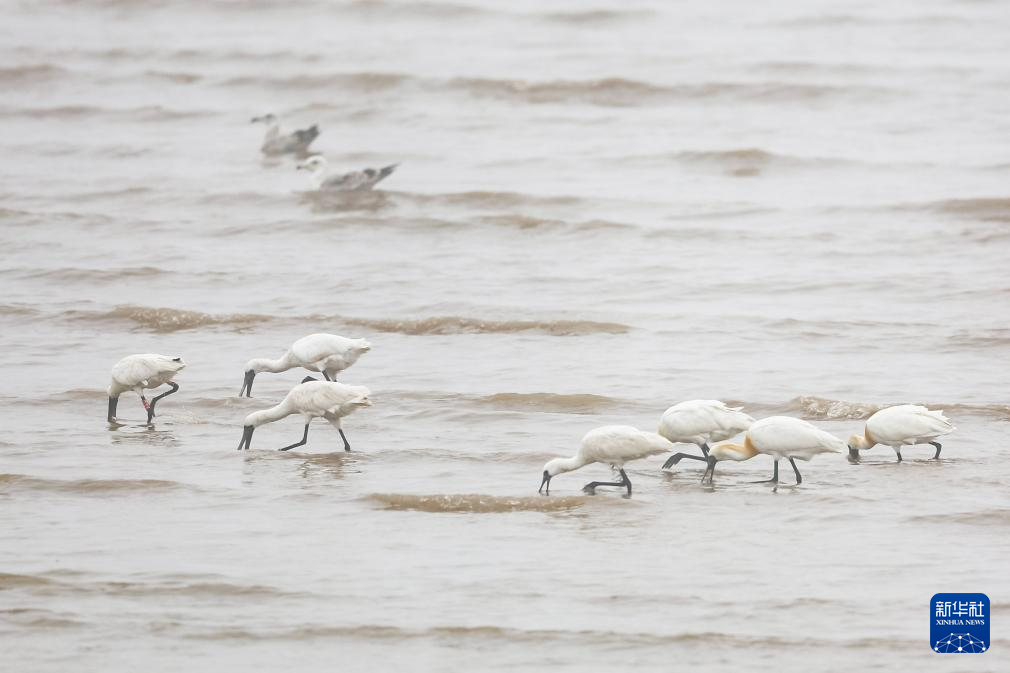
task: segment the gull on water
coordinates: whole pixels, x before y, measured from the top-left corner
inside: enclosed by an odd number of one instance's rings
[[[323,156],[314,156],[297,165],[297,170],[307,170],[312,171],[310,178],[315,188],[321,191],[364,191],[371,190],[376,184],[392,174],[399,164],[393,164],[378,169],[368,168],[329,177],[328,163]]]
[[[684,453],[676,453],[668,459],[661,468],[666,469],[678,463],[684,458],[706,461],[709,455],[709,443],[726,440],[748,429],[754,421],[752,417],[742,412],[742,407],[729,407],[719,400],[690,400],[672,406],[662,415],[657,433],[673,443],[689,443],[697,445],[702,451],[703,456]]]
[[[293,414],[301,414],[305,421],[303,437],[300,441],[277,450],[285,451],[307,444],[309,425],[314,418],[323,418],[337,429],[344,443],[344,451],[350,451],[351,447],[341,426],[341,419],[361,406],[371,406],[368,389],[361,386],[354,386],[328,381],[318,381],[311,377],[307,377],[287,394],[283,401],[271,408],[251,413],[245,418],[242,438],[237,450],[249,449],[254,431],[259,426],[279,420]]]
[[[863,435],[853,435],[849,440],[848,445],[850,462],[859,462],[860,456],[859,451],[869,449],[878,444],[889,446],[896,452],[898,462],[902,462],[901,447],[907,445],[930,444],[936,448],[933,458],[938,459],[943,445],[934,440],[955,430],[949,419],[945,417],[942,410],[931,410],[921,405],[898,405],[876,411],[866,422]]]
[[[327,381],[335,381],[337,374],[354,364],[362,354],[371,350],[371,345],[366,339],[354,339],[332,334],[316,333],[297,340],[283,356],[275,360],[264,358],[253,359],[246,363],[244,381],[239,396],[245,395],[251,397],[253,381],[258,372],[278,373],[299,367],[315,372],[321,372]]]
[[[774,474],[768,483],[779,483],[779,461],[783,458],[788,459],[794,471],[797,485],[803,482],[794,459],[809,460],[816,454],[830,452],[843,452],[846,446],[845,442],[803,420],[784,416],[772,416],[754,422],[746,432],[742,444],[722,443],[717,450],[715,446],[708,458],[708,468],[703,479],[712,479],[716,462],[720,460],[746,460],[759,453],[774,457]]]
[[[262,116],[252,118],[251,123],[263,123],[267,125],[267,129],[261,149],[264,154],[277,156],[290,153],[303,155],[307,153],[310,144],[317,138],[320,133],[317,124],[302,130],[296,130],[291,133],[281,133],[279,118],[271,113]]]
[[[630,426],[610,425],[591,430],[583,437],[579,450],[572,458],[556,458],[546,463],[543,470],[543,477],[539,492],[549,493],[550,481],[556,475],[575,470],[592,463],[606,463],[619,472],[622,482],[590,482],[583,487],[584,492],[593,493],[598,486],[613,486],[626,487],[628,497],[632,492],[632,485],[623,467],[626,462],[668,452],[673,447],[666,439],[654,433],[642,431]]]
[[[176,392],[180,386],[172,381],[173,377],[187,365],[180,358],[154,354],[137,354],[124,357],[111,370],[111,381],[108,391],[108,423],[117,423],[116,414],[119,397],[124,392],[131,390],[138,394],[147,413],[147,423],[151,423],[155,415],[155,406],[157,401]],[[166,383],[171,389],[155,397],[149,403],[143,390],[156,388]]]

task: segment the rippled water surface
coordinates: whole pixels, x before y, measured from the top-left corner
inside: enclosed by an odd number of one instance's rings
[[[1010,640],[1008,399],[1010,194],[1009,8],[987,1],[710,3],[208,1],[6,1],[0,26],[0,329],[0,363],[0,668],[13,671],[645,670],[953,670],[928,649],[927,602],[936,591],[985,591],[995,611],[992,650],[962,670],[1005,671]],[[554,479],[550,498],[535,493],[545,460],[573,453],[586,430],[612,422],[653,429],[666,406],[693,397],[742,403],[753,415],[795,414],[845,438],[877,407],[911,401],[945,409],[958,427],[935,462],[928,447],[906,450],[904,464],[880,447],[856,467],[833,455],[802,464],[802,486],[752,484],[772,471],[768,458],[723,466],[710,489],[692,464],[661,472],[662,456],[630,465],[635,497],[581,495],[581,484],[610,474],[599,464]],[[259,375],[254,399],[236,398],[249,357],[278,357],[295,338],[319,330],[369,338],[374,347],[341,380],[370,387],[374,403],[343,423],[355,450],[345,455],[332,427],[314,425],[304,451],[273,452],[301,436],[296,416],[258,430],[249,453],[235,452],[244,415],[277,402],[305,372]],[[252,115],[279,113],[289,127],[321,126],[315,148],[342,170],[402,162],[379,192],[339,196],[313,194],[291,159],[263,160]],[[184,357],[188,365],[151,428],[135,395],[123,395],[118,429],[104,423],[109,369],[123,355],[146,351]]]

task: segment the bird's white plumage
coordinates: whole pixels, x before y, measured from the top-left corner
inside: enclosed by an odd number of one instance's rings
[[[672,406],[662,415],[657,433],[671,442],[693,443],[700,446],[704,444],[726,440],[746,430],[754,423],[754,419],[737,407],[729,407],[719,400],[690,400]]]
[[[174,376],[186,366],[182,359],[158,354],[135,354],[124,357],[113,368],[111,372],[111,381],[108,391],[109,397],[116,397],[129,389],[141,394],[144,389],[152,389],[171,381]]]
[[[278,405],[272,408],[251,413],[245,419],[245,425],[255,427],[272,422],[293,414],[302,414],[307,424],[314,418],[323,418],[336,427],[340,428],[340,419],[362,406],[371,406],[368,388],[335,382],[317,381],[308,381],[295,386]]]
[[[921,405],[899,405],[882,409],[871,416],[866,422],[865,428],[874,442],[892,447],[925,443],[952,432],[955,428],[940,410],[931,410]]]
[[[831,434],[801,419],[783,416],[772,416],[754,422],[746,432],[746,441],[758,452],[778,458],[792,458],[809,461],[815,454],[831,452],[843,452],[847,448],[845,442]]]
[[[275,372],[280,372],[300,366],[310,371],[325,372],[331,377],[353,365],[361,355],[371,349],[371,345],[366,339],[354,339],[328,333],[317,333],[298,339],[280,359],[272,360],[265,358],[250,360],[246,366],[246,370]]]
[[[654,433],[642,431],[631,426],[611,425],[597,428],[590,431],[583,437],[579,450],[571,459],[559,458],[548,462],[544,469],[552,476],[577,469],[583,466],[596,462],[609,464],[620,469],[626,462],[664,453],[670,451],[672,447],[667,440]]]
[[[375,185],[393,173],[399,164],[394,164],[378,168],[369,168],[330,176],[328,164],[325,158],[321,156],[314,156],[299,164],[298,168],[312,171],[310,178],[315,189],[322,191],[334,192],[363,191],[371,190]]]

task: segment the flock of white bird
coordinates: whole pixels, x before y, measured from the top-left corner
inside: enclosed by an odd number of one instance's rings
[[[399,164],[393,164],[378,168],[371,168],[334,175],[330,175],[327,159],[319,155],[310,155],[309,146],[321,134],[317,125],[287,133],[281,130],[279,118],[271,113],[263,116],[251,118],[253,123],[263,123],[268,127],[261,147],[262,154],[273,157],[290,154],[308,158],[297,165],[296,169],[310,171],[310,180],[316,190],[330,192],[367,191],[394,172]]]
[[[539,492],[548,494],[552,477],[595,463],[609,464],[620,476],[621,481],[587,483],[582,490],[592,494],[598,486],[623,487],[630,497],[633,487],[623,466],[628,462],[673,451],[675,444],[695,444],[702,454],[675,453],[662,465],[665,470],[688,458],[707,463],[701,483],[712,483],[718,461],[744,461],[762,453],[774,458],[774,474],[767,482],[778,483],[780,459],[788,459],[799,485],[803,481],[795,460],[808,460],[821,453],[848,452],[848,460],[859,463],[860,453],[877,445],[891,446],[900,462],[902,447],[923,444],[935,446],[934,460],[939,458],[942,445],[935,440],[955,430],[943,412],[916,405],[898,405],[879,410],[866,421],[862,434],[851,436],[847,442],[803,420],[783,415],[756,420],[741,410],[716,400],[688,400],[665,410],[655,433],[620,424],[594,428],[583,437],[579,450],[570,458],[555,458],[544,465]],[[256,358],[246,364],[240,396],[251,396],[255,374],[262,372],[283,372],[297,367],[323,374],[324,382],[308,376],[291,390],[279,404],[247,415],[238,449],[249,449],[255,428],[299,413],[305,421],[301,440],[278,450],[286,451],[306,444],[311,421],[322,417],[339,431],[346,452],[351,450],[340,421],[359,407],[371,405],[368,388],[336,382],[336,377],[372,348],[367,340],[320,333],[297,340],[280,359]],[[108,423],[119,424],[116,414],[120,394],[131,390],[139,395],[149,424],[154,420],[156,402],[180,389],[172,378],[186,366],[180,358],[154,354],[138,354],[125,357],[114,366],[108,393]],[[171,388],[148,401],[145,391],[164,385]]]

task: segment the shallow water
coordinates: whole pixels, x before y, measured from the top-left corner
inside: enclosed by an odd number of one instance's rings
[[[928,648],[927,603],[936,591],[982,591],[994,604],[993,651],[962,666],[1005,671],[1010,466],[1001,460],[1009,422],[1006,248],[1010,239],[1007,8],[996,2],[768,3],[520,3],[292,2],[67,2],[6,2],[0,29],[0,204],[3,349],[0,358],[0,664],[16,671],[366,670],[669,670],[672,662],[699,670],[949,670]],[[714,488],[700,487],[695,466],[662,473],[663,457],[630,465],[634,496],[580,494],[581,484],[609,476],[603,465],[555,478],[550,498],[535,495],[544,461],[573,453],[586,430],[610,422],[654,428],[667,405],[690,398],[721,398],[761,415],[795,414],[845,438],[883,404],[918,401],[946,409],[958,428],[935,463],[928,447],[906,450],[903,465],[878,447],[858,467],[828,455],[800,465],[805,483],[768,488],[769,459],[720,467]],[[351,454],[328,425],[313,426],[304,452],[276,453],[302,432],[296,417],[261,429],[247,454],[235,452],[245,414],[277,402],[305,373],[260,374],[253,400],[236,398],[247,358],[279,355],[294,339],[316,330],[368,337],[374,346],[341,380],[370,387],[374,404],[345,420]],[[346,169],[402,161],[381,192],[337,197],[311,194],[292,160],[264,161],[251,115],[280,113],[290,127],[321,126],[315,148]],[[149,429],[138,400],[125,394],[118,408],[129,424],[110,431],[104,421],[108,370],[121,356],[139,351],[180,355],[189,363]]]

